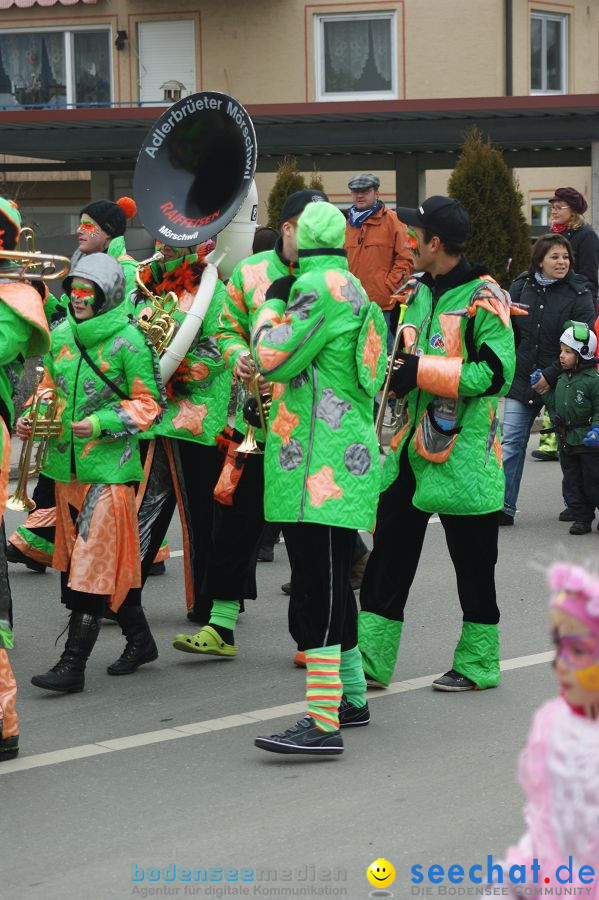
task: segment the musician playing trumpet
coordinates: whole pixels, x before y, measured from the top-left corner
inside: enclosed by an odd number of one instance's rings
[[[39,389],[54,388],[62,427],[59,435],[50,438],[44,473],[55,481],[57,518],[53,565],[61,571],[61,600],[70,611],[67,642],[58,663],[46,673],[32,677],[32,684],[43,689],[65,693],[83,690],[85,666],[98,636],[102,616],[108,606],[118,616],[131,587],[140,585],[140,557],[134,483],[143,479],[137,436],[148,428],[162,411],[164,400],[157,355],[138,326],[127,320],[125,302],[125,281],[120,264],[105,253],[93,253],[82,258],[62,284],[70,299],[66,320],[52,332],[51,350],[44,359],[45,374]],[[143,629],[148,644],[153,641],[141,606],[135,613],[136,628]],[[25,440],[31,429],[25,416],[17,422],[17,433]]]
[[[243,414],[244,405],[250,395],[249,386],[257,371],[250,358],[250,333],[271,282],[284,276],[293,281],[297,270],[297,221],[305,206],[313,200],[324,201],[327,195],[317,190],[304,190],[292,194],[286,199],[281,211],[280,236],[274,248],[255,254],[238,262],[227,285],[225,300],[216,337],[227,365],[238,379],[238,404],[234,431],[229,440],[226,459],[215,491],[217,506],[215,511],[214,542],[206,577],[206,600],[194,607],[193,618],[205,624],[195,635],[177,634],[174,640],[174,648],[186,652],[232,658],[239,652],[234,639],[234,631],[244,598],[250,596],[256,558],[264,524],[264,466],[262,453],[241,453],[237,451],[249,428]],[[255,438],[260,449],[265,445],[262,428],[255,428]],[[266,392],[268,384],[262,379],[258,385],[260,392]]]
[[[14,267],[10,260],[0,258],[0,521],[3,516],[6,501],[10,464],[10,439],[9,432],[14,416],[11,385],[15,382],[15,369],[21,369],[24,358],[46,352],[50,344],[49,332],[40,292],[31,284],[21,280],[7,280],[6,276]],[[2,521],[0,540],[0,762],[16,757],[18,750],[19,726],[15,703],[17,687],[7,651],[13,647],[12,621],[12,603],[6,561],[4,554],[4,525]],[[21,217],[17,205],[0,196],[0,251],[14,251],[21,231]]]

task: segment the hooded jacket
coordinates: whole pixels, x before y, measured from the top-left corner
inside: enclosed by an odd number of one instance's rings
[[[143,475],[138,452],[138,435],[150,426],[165,404],[157,355],[139,327],[127,317],[124,299],[124,278],[120,265],[107,254],[97,253],[82,257],[62,284],[67,293],[74,277],[87,279],[97,286],[94,317],[78,322],[68,308],[67,319],[53,330],[51,348],[44,361],[45,374],[40,388],[53,387],[57,390],[61,427],[60,435],[50,439],[44,474],[57,481],[69,482],[73,474],[78,482],[113,484],[140,481]],[[71,423],[90,417],[94,430],[92,436],[81,439],[72,434]],[[83,346],[98,369],[129,398],[123,400],[89,365],[79,350],[78,343]]]
[[[299,276],[293,285],[288,300],[274,299],[266,301],[258,312],[252,334],[253,355],[260,372],[274,384],[265,455],[265,516],[270,521],[319,523],[334,526],[372,530],[379,494],[379,451],[373,421],[373,399],[384,378],[386,363],[386,326],[380,309],[370,302],[358,279],[351,275],[342,248],[345,224],[343,215],[328,202],[308,203],[298,221]]]
[[[546,397],[547,407],[558,415],[566,431],[565,439],[569,446],[581,446],[584,438],[591,428],[599,425],[599,373],[597,369],[597,359],[587,362],[583,362],[578,369],[571,371],[563,371],[557,381],[555,388]],[[589,448],[588,452],[596,452]]]

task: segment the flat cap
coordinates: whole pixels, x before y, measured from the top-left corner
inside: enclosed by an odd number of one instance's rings
[[[348,183],[348,187],[352,191],[368,190],[373,188],[378,189],[380,185],[380,181],[379,177],[371,173],[363,173],[353,177]]]

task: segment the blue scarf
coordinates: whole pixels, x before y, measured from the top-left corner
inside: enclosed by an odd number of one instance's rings
[[[349,222],[352,227],[360,228],[367,219],[382,207],[382,201],[379,200],[374,206],[365,210],[359,210],[354,206],[351,207],[349,211]]]
[[[545,287],[555,283],[561,279],[551,278],[545,276],[539,271],[535,271],[534,276],[538,284]]]

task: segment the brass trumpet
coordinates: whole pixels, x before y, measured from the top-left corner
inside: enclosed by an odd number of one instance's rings
[[[377,415],[375,425],[380,452],[383,452],[382,434],[384,417],[387,405],[390,388],[390,384],[395,362],[403,332],[407,329],[411,329],[415,333],[414,338],[410,345],[406,349],[407,354],[415,354],[417,350],[420,334],[420,330],[412,324],[406,323],[398,325],[392,351],[388,361],[388,369]],[[404,413],[407,402],[407,395],[398,400],[395,406],[394,414],[397,421],[401,421]]]
[[[45,254],[38,251],[26,251],[16,250],[12,251],[0,250],[0,261],[7,260],[15,263],[14,267],[0,270],[2,279],[51,281],[63,278],[67,275],[70,269],[70,260],[62,256],[51,254]],[[22,229],[28,233],[24,236],[30,247],[34,245],[33,233],[31,229]]]
[[[137,321],[144,332],[148,335],[158,354],[160,356],[168,346],[173,337],[177,327],[177,323],[173,314],[179,305],[179,299],[173,291],[168,292],[163,298],[149,290],[140,277],[140,272],[142,268],[154,262],[164,262],[164,256],[159,250],[154,255],[138,263],[135,278],[135,282],[139,289],[148,299],[149,303],[153,308],[153,312],[149,315],[141,314]]]
[[[15,492],[7,499],[6,507],[14,511],[27,512],[33,511],[36,506],[35,502],[27,496],[27,486],[29,478],[39,473],[45,464],[50,437],[60,435],[61,424],[58,414],[58,396],[55,388],[48,388],[36,393],[30,417],[31,427],[31,432],[28,438],[24,441],[19,461],[19,476]],[[37,441],[37,448],[35,453],[33,467],[31,462],[34,445]]]
[[[257,429],[261,427],[266,437],[266,432],[272,398],[271,394],[261,395],[259,388],[260,373],[252,362],[255,370],[250,379],[249,386],[251,397],[247,399],[244,405],[244,419],[248,425],[246,436],[237,449],[238,453],[261,455],[265,452],[259,448],[255,435]]]

